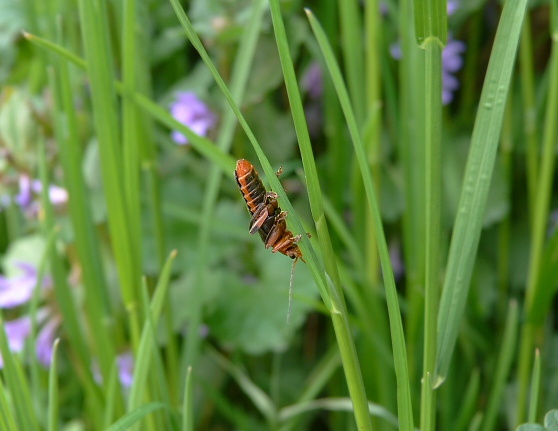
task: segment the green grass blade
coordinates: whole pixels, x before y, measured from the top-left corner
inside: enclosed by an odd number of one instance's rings
[[[424,330],[423,383],[430,379],[435,375],[437,338],[436,328],[438,311],[440,283],[441,213],[442,180],[441,159],[442,91],[442,48],[436,38],[428,38],[422,45],[425,49],[425,121],[425,129],[426,155],[424,168],[426,177],[425,186],[426,193],[425,206],[425,279]],[[421,431],[434,431],[436,421],[436,396],[431,386],[422,383],[421,410]],[[435,21],[435,17],[431,14],[429,20]]]
[[[19,428],[16,425],[16,419],[14,416],[14,410],[8,401],[8,395],[6,389],[2,380],[0,378],[0,429],[8,431],[18,431]]]
[[[208,270],[210,247],[210,238],[213,231],[213,218],[221,185],[222,171],[218,165],[213,165],[209,173],[202,211],[200,228],[197,247],[197,262],[194,277],[194,285],[202,287],[206,284],[205,278]],[[231,95],[237,104],[241,104],[247,84],[258,38],[261,30],[265,2],[261,0],[254,4],[250,20],[247,25],[238,49],[239,54],[236,58],[233,67],[230,87]],[[189,322],[185,362],[187,366],[194,366],[200,343],[199,331],[202,315],[202,295],[195,294],[191,296],[192,302],[192,316]],[[228,152],[232,144],[234,132],[236,125],[236,118],[233,111],[224,106],[224,115],[219,135],[217,141],[217,146],[224,152]]]
[[[501,408],[501,400],[502,400],[506,382],[511,370],[516,350],[519,315],[517,301],[511,301],[509,305],[508,315],[506,321],[504,332],[497,363],[496,364],[492,386],[488,400],[488,404],[483,420],[481,431],[490,431],[495,429],[497,415]]]
[[[121,418],[105,431],[124,431],[132,427],[135,423],[139,421],[149,414],[157,410],[164,409],[169,409],[167,405],[157,402],[153,402],[141,406]]]
[[[59,419],[60,415],[58,379],[58,348],[60,340],[56,339],[53,346],[52,359],[49,374],[49,386],[48,427],[48,431],[54,431],[58,430]]]
[[[128,225],[130,233],[131,247],[134,261],[139,268],[142,257],[142,233],[141,216],[142,212],[140,198],[140,153],[142,146],[140,113],[138,107],[131,98],[125,97],[122,101],[122,144],[123,166],[122,164],[124,197],[128,216]],[[123,16],[122,53],[122,85],[124,94],[132,94],[138,91],[137,75],[139,67],[147,67],[138,63],[137,44],[137,11],[136,0],[122,0]]]
[[[184,397],[182,411],[182,431],[194,431],[194,423],[195,425],[194,416],[194,409],[193,388],[192,369],[190,366],[187,371],[185,384],[184,389]]]
[[[421,46],[431,38],[435,39],[441,46],[446,44],[447,38],[447,4],[446,0],[414,0],[415,20],[415,30],[417,43]]]
[[[533,367],[532,376],[530,395],[529,407],[528,418],[528,422],[532,423],[536,421],[537,412],[539,403],[539,396],[541,389],[541,362],[539,349],[536,349]]]
[[[119,130],[112,64],[105,4],[100,1],[81,0],[78,2],[82,34],[89,74],[95,127],[98,141],[104,192],[107,206],[109,230],[111,235],[111,243],[118,271],[121,292],[126,309],[135,309],[141,304],[136,287],[141,278],[140,264],[133,249],[135,243],[129,226],[138,225],[129,221],[140,214],[130,214],[127,207],[122,175],[123,169],[123,157]],[[130,313],[130,325],[134,346],[137,341],[140,323],[138,313]],[[107,382],[110,370],[106,368],[102,370]]]
[[[281,207],[285,209],[291,215],[290,220],[295,226],[294,233],[305,231],[291,204],[272,167],[239,109],[223,80],[213,64],[195,31],[190,21],[184,12],[178,0],[170,0],[173,7],[191,43],[198,52],[209,69],[215,80],[235,114],[252,145],[259,159],[268,180],[271,184],[272,188],[279,196]],[[331,301],[329,297],[326,277],[315,252],[308,238],[304,234],[299,244],[304,254],[308,266],[317,284],[325,304],[331,310],[332,308]],[[233,168],[229,171],[233,174]]]
[[[11,350],[9,346],[4,324],[5,322],[4,318],[0,315],[0,351],[3,361],[3,375],[6,380],[6,385],[9,392],[12,406],[14,410],[14,415],[17,422],[17,429],[21,431],[33,431],[40,430],[33,406],[31,395],[27,380],[25,377],[20,363]]]
[[[241,389],[270,424],[276,422],[277,410],[271,398],[260,388],[254,383],[246,373],[230,361],[217,351],[213,349],[209,349],[208,352],[210,357],[233,377]]]
[[[138,348],[134,373],[134,379],[129,398],[128,405],[128,411],[132,412],[140,405],[147,390],[147,380],[151,362],[152,354],[151,349],[155,348],[155,340],[151,322],[147,318],[144,323]],[[160,316],[167,295],[172,264],[176,255],[174,250],[168,258],[162,271],[150,305],[151,318],[154,326],[156,325]]]
[[[161,107],[145,96],[139,93],[135,93],[127,96],[132,98],[137,105],[154,118],[171,129],[175,129],[186,136],[194,149],[207,158],[220,166],[224,171],[229,172],[232,179],[235,164],[235,160],[230,156],[215,146],[213,142],[197,134],[182,123],[172,117],[168,111]],[[82,59],[59,45],[34,35],[24,32],[24,37],[33,43],[43,48],[54,52],[82,69],[88,70],[87,63]],[[117,91],[123,94],[123,87],[121,82],[115,80],[114,84]]]
[[[533,219],[530,255],[529,259],[530,263],[525,299],[527,318],[523,328],[520,350],[519,373],[518,422],[524,421],[529,378],[533,351],[537,332],[542,333],[542,326],[535,323],[541,322],[544,317],[539,315],[545,308],[535,309],[535,305],[541,305],[540,297],[546,297],[551,286],[539,281],[541,274],[545,270],[543,266],[544,260],[544,247],[550,206],[554,181],[556,160],[555,153],[557,132],[556,127],[556,118],[558,118],[558,1],[553,0],[551,4],[551,37],[552,43],[551,54],[548,69],[549,82],[542,142],[542,152],[539,167],[536,198]]]
[[[487,72],[474,127],[470,151],[465,173],[455,226],[453,232],[438,320],[438,351],[435,384],[440,385],[446,377],[461,322],[463,318],[471,278],[482,227],[482,223],[501,129],[506,97],[510,83],[521,26],[526,6],[526,0],[519,0],[515,2],[507,2],[503,10]]]
[[[311,26],[318,41],[336,89],[349,128],[361,174],[363,178],[367,198],[377,235],[379,252],[384,278],[391,331],[398,388],[398,409],[401,430],[413,430],[412,410],[408,374],[407,358],[401,317],[394,278],[382,224],[381,218],[376,200],[372,176],[369,167],[358,129],[340,71],[330,46],[321,27],[311,12],[307,11]]]

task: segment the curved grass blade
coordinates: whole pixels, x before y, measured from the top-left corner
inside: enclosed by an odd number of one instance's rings
[[[340,101],[348,125],[365,188],[367,198],[377,235],[379,252],[384,279],[390,322],[398,389],[398,405],[400,425],[402,430],[413,431],[413,422],[406,350],[403,329],[396,288],[383,227],[375,194],[372,175],[368,165],[365,151],[351,106],[347,91],[343,82],[341,73],[336,61],[332,50],[320,25],[312,13],[307,9],[308,18],[325,59]]]
[[[452,237],[445,279],[438,318],[438,339],[436,375],[432,383],[437,386],[443,383],[448,371],[461,322],[463,317],[478,245],[482,229],[482,225],[495,158],[497,151],[505,106],[527,0],[506,1],[498,28],[482,92],[472,137],[471,146],[466,168],[457,215]]]
[[[139,407],[121,418],[105,431],[124,431],[128,429],[136,423],[147,415],[157,410],[162,409],[170,410],[168,406],[162,403],[158,402],[152,402]]]

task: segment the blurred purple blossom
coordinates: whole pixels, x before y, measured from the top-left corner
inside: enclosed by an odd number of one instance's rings
[[[4,327],[8,341],[9,347],[12,352],[21,352],[23,349],[25,343],[25,339],[29,336],[31,329],[31,320],[29,316],[24,316],[4,323]],[[3,360],[0,354],[0,368],[3,368]]]
[[[453,94],[459,87],[459,80],[453,75],[463,67],[463,59],[461,55],[465,52],[466,47],[465,43],[461,41],[453,39],[451,33],[448,37],[447,44],[442,53],[442,100],[443,104],[449,104],[453,99]]]
[[[30,300],[37,282],[37,269],[31,264],[24,262],[19,262],[15,264],[22,272],[21,274],[11,278],[7,278],[0,274],[0,308],[13,308],[23,304]],[[44,285],[50,284],[49,280],[44,280],[43,286]]]
[[[116,361],[118,369],[119,378],[120,382],[124,388],[128,388],[132,385],[133,381],[134,358],[131,352],[127,351],[127,352],[122,353],[116,357]],[[93,372],[94,378],[97,383],[101,384],[103,380],[102,376],[100,372],[98,363],[94,361],[93,366]]]
[[[209,130],[215,126],[217,122],[217,117],[207,106],[204,102],[199,99],[195,93],[191,92],[177,92],[176,101],[171,105],[170,109],[171,113],[174,118],[190,128],[192,131],[201,136],[206,136]],[[188,139],[181,133],[177,131],[173,131],[171,137],[177,143],[183,145],[188,144]]]
[[[306,70],[303,76],[301,82],[301,88],[307,92],[311,99],[316,100],[320,98],[322,94],[323,90],[323,83],[322,70],[318,62],[312,62],[310,66]]]
[[[34,194],[39,194],[42,190],[42,183],[38,180],[31,181],[30,177],[26,174],[21,174],[19,177],[19,192],[15,197],[15,202],[29,215],[34,215],[38,212],[39,206],[39,202],[34,199]],[[69,196],[67,191],[63,188],[53,185],[49,185],[49,199],[54,206],[59,206],[65,204],[68,200]]]
[[[126,388],[131,386],[133,382],[133,374],[134,360],[133,356],[131,352],[126,352],[121,354],[117,358],[117,363],[119,371],[119,376],[121,384]]]
[[[447,5],[447,14],[451,16],[459,7],[460,5],[460,1],[458,0],[448,0]]]
[[[23,273],[9,279],[0,274],[0,308],[9,309],[22,305],[30,301],[35,287],[38,281],[38,275],[36,267],[31,264],[24,262],[19,262],[15,264]],[[37,321],[42,327],[39,331],[35,348],[37,357],[42,364],[46,366],[50,365],[52,353],[52,347],[55,337],[55,332],[59,326],[61,321],[59,317],[52,314],[48,308],[41,308],[37,314]],[[23,348],[25,340],[30,335],[31,325],[31,320],[30,316],[24,316],[5,323],[5,328],[10,348],[13,352],[20,352]],[[50,278],[46,277],[43,281],[43,287],[49,287],[51,284]],[[0,357],[0,365],[4,365]]]
[[[60,317],[56,316],[52,316],[43,326],[37,335],[36,344],[36,354],[40,363],[47,367],[50,366],[52,360],[53,346],[56,337],[56,333],[61,323]]]

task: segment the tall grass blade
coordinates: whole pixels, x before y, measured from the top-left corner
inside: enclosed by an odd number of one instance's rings
[[[403,329],[396,288],[383,227],[375,195],[372,175],[368,166],[365,151],[361,141],[357,125],[342,78],[341,73],[335,59],[324,32],[312,13],[307,11],[308,17],[325,59],[340,101],[350,132],[361,174],[363,178],[367,198],[376,231],[380,258],[383,272],[391,331],[398,390],[398,413],[401,429],[410,431],[414,428],[413,424],[407,358]]]
[[[49,373],[49,391],[48,422],[48,431],[56,431],[60,428],[58,427],[60,414],[58,380],[58,350],[60,339],[56,339],[53,346],[52,357]]]
[[[494,162],[498,146],[504,110],[524,15],[527,1],[519,0],[506,2],[500,21],[482,92],[472,137],[471,146],[467,163],[449,255],[438,320],[438,349],[436,372],[433,384],[440,385],[446,377],[460,326],[463,317],[478,245],[482,228],[482,224]]]

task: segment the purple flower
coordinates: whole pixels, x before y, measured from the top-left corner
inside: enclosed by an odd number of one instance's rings
[[[447,13],[448,15],[452,15],[458,9],[460,5],[460,1],[458,0],[448,0],[447,5]]]
[[[466,47],[465,43],[461,41],[453,39],[451,33],[448,37],[448,42],[442,53],[442,98],[443,104],[449,104],[453,99],[453,93],[459,88],[459,81],[453,74],[460,70],[463,65],[463,60],[461,54],[465,51]]]
[[[316,100],[320,98],[322,94],[323,90],[323,85],[322,70],[318,62],[313,62],[307,69],[302,79],[301,84],[302,88],[308,93],[311,99]]]
[[[9,346],[10,350],[17,353],[22,351],[24,346],[25,340],[29,335],[31,330],[31,320],[29,316],[25,316],[20,318],[5,322],[4,323],[4,327],[8,341]],[[3,368],[3,360],[0,354],[0,368]]]
[[[39,194],[42,189],[42,183],[38,180],[31,181],[30,177],[26,174],[21,174],[19,178],[19,192],[15,199],[16,203],[24,210],[26,214],[32,216],[38,213],[39,207],[39,202],[34,199],[34,194]],[[54,206],[60,206],[66,203],[69,197],[68,192],[63,188],[53,185],[49,185],[49,199]]]
[[[116,361],[118,369],[119,377],[120,382],[125,389],[131,386],[133,382],[133,377],[134,359],[132,353],[128,351],[121,354],[117,356]],[[100,372],[98,363],[94,361],[93,366],[93,373],[95,381],[102,384],[102,376]]]
[[[119,371],[119,378],[121,383],[123,387],[130,387],[133,382],[133,374],[134,360],[133,356],[131,352],[126,352],[121,354],[117,358],[117,364]]]
[[[42,364],[46,367],[50,366],[52,360],[53,346],[56,336],[56,332],[60,326],[61,320],[59,316],[53,316],[45,323],[39,332],[36,341],[36,354],[39,361]]]
[[[2,275],[0,275],[0,308],[13,308],[23,304],[29,301],[33,293],[33,291],[37,283],[37,270],[33,265],[23,262],[18,262],[16,265],[22,270],[22,274],[8,279]]]
[[[177,94],[176,101],[171,105],[170,109],[171,113],[174,118],[190,128],[193,132],[201,136],[206,136],[209,130],[215,126],[217,121],[217,116],[192,92],[181,92]],[[183,145],[188,144],[188,140],[184,135],[177,131],[173,131],[171,137],[177,143]]]

